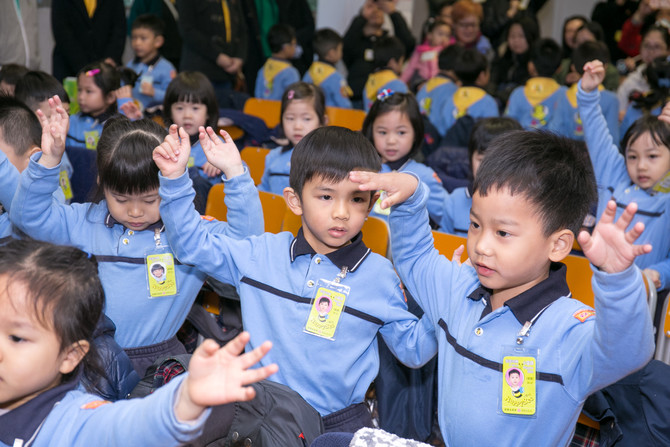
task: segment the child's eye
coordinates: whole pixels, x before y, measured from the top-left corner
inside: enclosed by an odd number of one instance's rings
[[[321,198],[319,199],[326,200],[330,200],[332,197],[329,195],[323,195],[319,197]]]
[[[470,227],[474,229],[478,229],[479,228],[479,224],[475,222],[471,221],[470,223]]]
[[[361,197],[354,197],[353,200],[354,203],[364,203],[365,201],[365,199]]]
[[[505,237],[509,236],[509,233],[505,231],[501,230],[497,231],[497,234],[502,237],[504,238]]]
[[[149,205],[155,204],[157,199],[151,199],[149,200],[145,200],[144,202]]]
[[[10,337],[9,337],[12,342],[18,343],[24,341],[24,339],[20,337],[14,335],[10,335]]]

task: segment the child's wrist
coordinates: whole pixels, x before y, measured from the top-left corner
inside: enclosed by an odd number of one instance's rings
[[[206,407],[197,404],[192,401],[188,391],[190,377],[187,376],[185,380],[181,384],[177,392],[177,397],[174,409],[176,419],[181,423],[191,423],[197,420],[202,414],[205,411]]]
[[[233,166],[227,167],[225,168],[227,169],[222,169],[222,171],[228,180],[229,179],[230,179],[238,176],[243,174],[244,172],[244,167],[241,163]]]

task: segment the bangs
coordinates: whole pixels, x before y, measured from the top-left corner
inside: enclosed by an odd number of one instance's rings
[[[139,194],[159,188],[158,169],[152,157],[153,149],[161,143],[157,136],[138,131],[124,134],[112,154],[110,154],[109,161],[104,169],[99,169],[101,188],[123,194]]]

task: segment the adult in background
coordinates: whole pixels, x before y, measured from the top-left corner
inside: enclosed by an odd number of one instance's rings
[[[591,16],[591,20],[600,24],[604,32],[604,40],[609,50],[612,62],[626,57],[625,53],[618,47],[617,42],[620,38],[623,25],[632,15],[637,8],[638,2],[633,0],[607,0],[596,3]]]
[[[529,16],[536,20],[536,13],[543,7],[547,0],[530,0],[525,8],[520,0],[487,0],[482,5],[483,7],[484,19],[481,25],[481,31],[491,42],[495,49],[505,40],[505,32],[513,19],[519,16]]]
[[[453,22],[453,32],[451,44],[459,44],[467,49],[474,48],[485,56],[490,64],[495,56],[490,40],[482,34],[480,26],[484,17],[482,5],[471,0],[459,0],[453,6],[451,12],[451,18]]]

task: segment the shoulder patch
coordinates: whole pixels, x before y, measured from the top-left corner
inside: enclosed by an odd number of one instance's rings
[[[95,409],[103,405],[111,403],[110,401],[102,400],[96,400],[85,404],[80,407],[82,409],[86,410],[90,410]]]
[[[201,219],[204,220],[210,221],[214,221],[215,219],[214,217],[207,215],[201,215]]]
[[[584,322],[589,318],[596,315],[596,314],[595,310],[591,309],[583,309],[578,311],[573,314],[573,317],[583,323]]]

